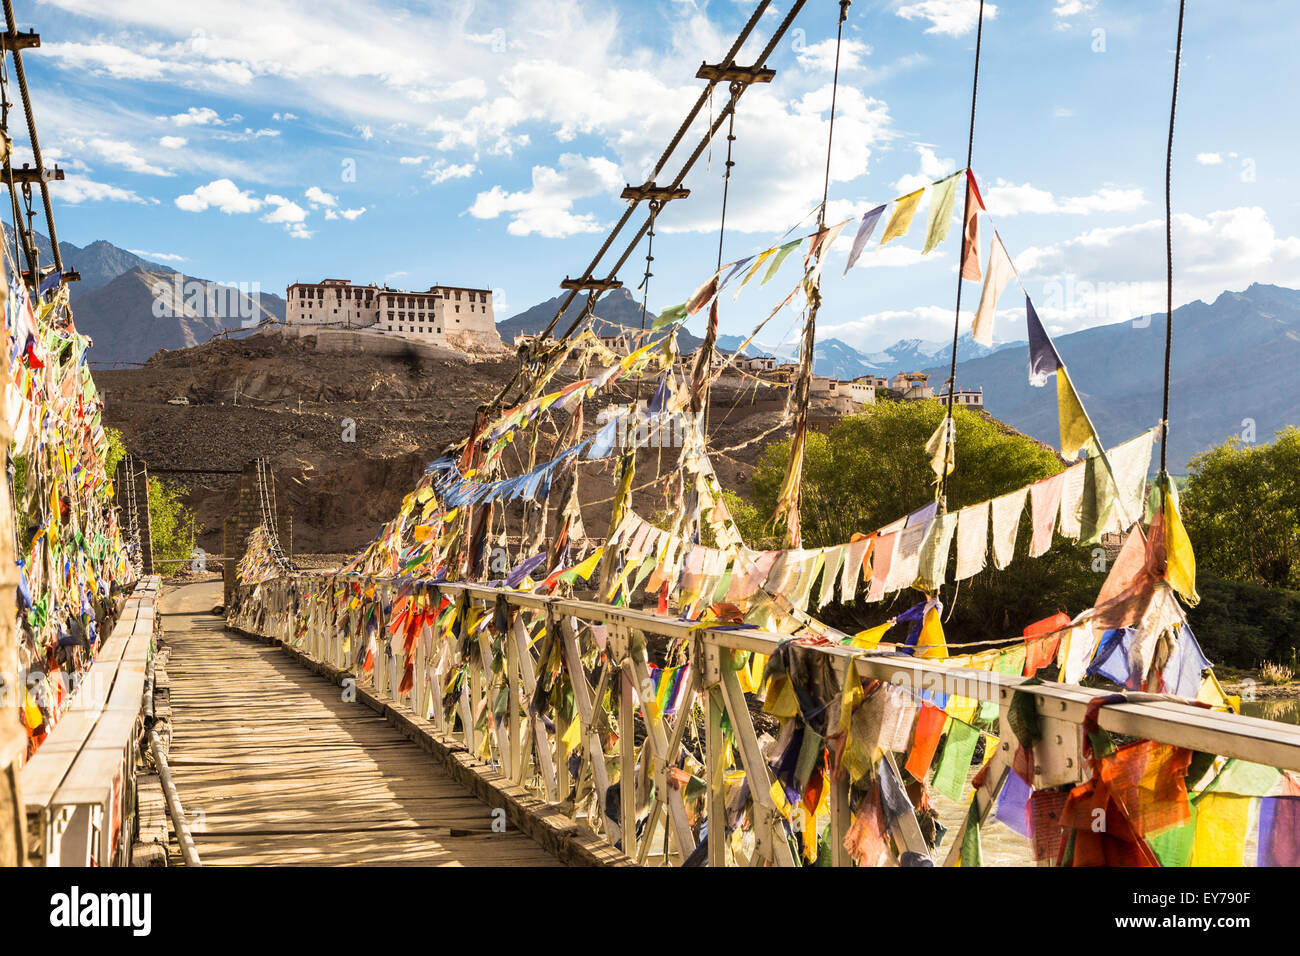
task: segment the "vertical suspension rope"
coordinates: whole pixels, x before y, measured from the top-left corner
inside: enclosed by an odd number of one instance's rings
[[[825,224],[826,207],[828,199],[834,125],[836,109],[843,25],[846,21],[851,0],[840,0],[840,11],[837,27],[836,49],[833,74],[832,92],[824,182],[823,198],[819,213],[819,231]]]
[[[969,216],[970,189],[968,185],[963,204],[963,227],[961,249],[958,266],[957,287],[948,391],[948,398],[945,416],[945,424],[952,420],[956,388],[956,370],[963,280],[962,267],[968,253],[968,239],[964,226]],[[966,159],[966,173],[969,178],[973,154],[973,140],[976,112],[979,70],[982,42],[982,26],[984,10],[984,0],[980,0],[968,134],[968,147]],[[940,478],[938,502],[942,512],[947,510],[947,486],[948,470],[947,463],[952,459],[955,442],[955,425],[947,424],[944,465]]]
[[[802,503],[802,473],[812,376],[815,363],[815,327],[821,301],[820,282],[819,278],[807,283],[808,312],[802,339],[800,369],[794,388],[796,423],[791,444],[791,453],[778,497],[776,518],[784,513],[786,524],[785,548],[790,549],[802,547],[802,532],[800,514]],[[818,214],[819,237],[824,229],[828,197],[843,26],[852,0],[841,0],[837,26],[836,51],[829,122],[823,195]]]
[[[1166,301],[1166,326],[1163,377],[1160,466],[1160,473],[1167,476],[1167,448],[1168,444],[1172,335],[1172,287],[1173,279],[1171,190],[1173,142],[1180,69],[1185,7],[1185,0],[1180,0],[1167,148],[1165,178],[1167,278]]]

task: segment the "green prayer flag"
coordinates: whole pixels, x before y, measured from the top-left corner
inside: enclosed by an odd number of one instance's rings
[[[927,228],[927,235],[922,254],[926,254],[945,239],[951,225],[956,187],[959,177],[964,176],[964,169],[933,186]]]
[[[657,330],[666,326],[672,324],[682,321],[687,317],[687,311],[686,304],[682,303],[668,308],[662,311],[654,321],[652,328]]]
[[[791,252],[801,244],[803,239],[799,239],[793,240],[780,246],[769,267],[760,285],[764,285],[768,281],[775,275]]]
[[[979,736],[979,731],[967,724],[955,719],[950,722],[947,738],[931,783],[937,791],[955,801],[960,799]]]
[[[960,863],[963,868],[982,866],[982,852],[978,806],[973,800],[969,807],[961,848]]]

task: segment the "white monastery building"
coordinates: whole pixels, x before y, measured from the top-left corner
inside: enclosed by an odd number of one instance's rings
[[[372,285],[358,286],[345,279],[325,279],[318,283],[294,283],[287,287],[286,330],[303,337],[325,329],[364,331],[381,335],[461,348],[472,346],[500,346],[490,290],[436,285],[425,292],[413,292]]]

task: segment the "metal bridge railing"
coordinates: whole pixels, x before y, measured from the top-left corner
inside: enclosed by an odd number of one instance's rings
[[[641,611],[470,584],[299,572],[242,588],[231,614],[232,625],[291,645],[318,662],[351,672],[376,695],[432,723],[434,732],[493,763],[511,781],[564,808],[636,861],[646,862],[655,844],[667,846],[654,856],[665,863],[755,864],[795,865],[799,859],[769,764],[773,741],[757,734],[739,675],[744,654],[773,655],[788,636],[755,629],[717,629]],[[1300,772],[1300,727],[1211,710],[1158,695],[1129,693],[1121,703],[1105,691],[1055,683],[1027,683],[1025,678],[832,644],[808,648],[826,657],[841,681],[853,667],[863,681],[877,680],[919,692],[938,691],[997,704],[1000,741],[977,790],[968,781],[962,793],[983,823],[1010,771],[1016,740],[1007,717],[1015,693],[1030,694],[1043,732],[1035,750],[1035,789],[1081,782],[1091,774],[1082,750],[1083,726],[1095,698],[1113,698],[1096,713],[1099,727],[1109,732]],[[402,593],[413,601],[460,601],[460,624],[443,634],[430,617],[412,638],[408,675],[402,636],[389,636],[386,607]],[[937,850],[928,844],[912,812],[897,815],[889,831],[899,855],[908,850],[933,863],[957,864],[965,825]],[[657,712],[649,665],[666,665],[669,647],[690,667],[675,715]],[[843,842],[851,824],[849,785],[843,776],[829,780],[831,864],[852,864]],[[572,683],[572,711],[537,693],[538,677],[554,671],[558,661]],[[691,819],[684,792],[704,779],[704,812]],[[737,821],[737,787],[743,778],[753,801]],[[874,773],[899,771],[893,754],[886,750]],[[737,845],[728,834],[737,824],[754,838]],[[728,816],[732,827],[699,826]],[[696,724],[696,699],[703,705],[703,726]],[[631,834],[619,823],[635,819]]]

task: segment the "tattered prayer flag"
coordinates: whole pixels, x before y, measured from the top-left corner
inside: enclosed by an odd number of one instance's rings
[[[980,734],[978,730],[958,720],[950,722],[948,734],[931,783],[937,791],[955,801],[960,799]]]
[[[924,187],[898,199],[894,210],[888,222],[880,244],[882,246],[891,240],[904,235],[908,230],[920,201],[925,191]]]
[[[956,187],[959,177],[963,176],[963,170],[936,184],[932,190],[928,218],[926,240],[921,253],[925,255],[945,239],[951,224]]]
[[[1026,486],[1004,496],[993,499],[991,503],[992,521],[992,550],[994,567],[1001,570],[1007,567],[1013,559],[1016,540],[1028,490]]]
[[[729,283],[731,279],[748,265],[755,257],[749,256],[734,263],[731,268],[721,280],[719,284],[719,293]]]
[[[653,322],[652,329],[656,330],[681,321],[685,319],[688,315],[686,304],[684,303],[664,309]]]
[[[1028,296],[1026,294],[1026,316],[1029,358],[1029,384],[1039,387],[1044,385],[1049,375],[1064,367],[1063,363],[1052,341],[1042,324]]]
[[[1057,371],[1058,408],[1062,456],[1068,460],[1077,457],[1078,453],[1087,443],[1095,438],[1091,424],[1063,365]]]
[[[790,254],[803,242],[802,238],[785,243],[779,247],[760,285],[764,285],[774,277]]]
[[[686,312],[693,315],[701,310],[716,297],[718,290],[718,273],[715,272],[713,276],[699,287],[685,303]]]
[[[951,474],[954,469],[955,423],[951,416],[945,415],[938,428],[927,441],[925,448],[930,457],[930,464],[937,477],[941,477],[946,474]]]
[[[993,343],[993,326],[997,303],[1007,284],[1015,274],[1015,269],[996,231],[991,242],[989,263],[979,304],[972,323],[971,337],[977,342],[987,346]]]
[[[1181,595],[1189,605],[1200,603],[1195,584],[1196,564],[1191,542],[1180,517],[1176,495],[1168,478],[1164,476],[1165,485],[1163,507],[1164,514],[1166,559],[1165,578],[1173,589]]]
[[[869,211],[863,215],[848,258],[844,272],[844,276],[853,268],[859,258],[886,206],[882,205]]]
[[[946,573],[953,535],[957,527],[958,513],[947,512],[936,517],[929,527],[922,545],[917,574],[917,584],[928,590],[936,590],[946,581]]]
[[[961,274],[963,278],[972,281],[980,281],[982,274],[979,259],[979,211],[985,209],[972,172],[968,168],[966,172],[967,194],[965,206],[964,241],[964,254],[961,266]]]
[[[754,260],[753,264],[745,275],[736,293],[737,298],[740,292],[766,261],[777,252],[777,248],[771,248],[759,253]]]

